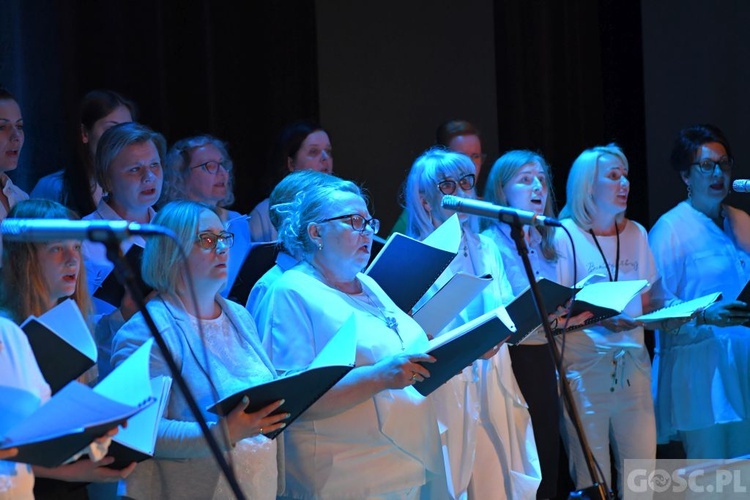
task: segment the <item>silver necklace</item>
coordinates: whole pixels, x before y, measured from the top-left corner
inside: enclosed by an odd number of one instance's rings
[[[398,329],[398,324],[397,319],[393,316],[389,316],[385,310],[381,305],[371,298],[369,294],[364,290],[358,294],[344,294],[348,297],[355,300],[359,303],[365,305],[368,312],[384,322],[388,328],[392,330],[397,336],[400,342],[402,351],[405,349],[405,345]]]
[[[348,293],[331,284],[326,278],[324,274],[319,270],[312,263],[308,262],[314,274],[322,283],[344,295],[347,299],[354,302],[356,307],[362,309],[363,304],[365,311],[384,322],[388,328],[394,332],[400,341],[402,351],[405,350],[404,341],[399,332],[397,319],[393,316],[389,316],[384,307],[372,299],[360,282],[358,282],[360,291],[356,293]]]

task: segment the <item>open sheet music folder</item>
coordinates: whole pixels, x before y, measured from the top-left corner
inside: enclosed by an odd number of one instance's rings
[[[415,383],[414,388],[425,397],[456,375],[495,346],[502,343],[513,334],[515,328],[504,307],[499,307],[437,337],[430,340],[427,353],[435,357],[437,362],[431,363],[421,363],[430,371],[430,377]]]
[[[647,280],[603,281],[590,283],[588,277],[580,283],[587,283],[583,286],[569,287],[545,278],[537,279],[537,287],[548,314],[554,313],[558,307],[564,307],[574,298],[569,314],[572,317],[587,311],[593,312],[593,317],[581,324],[569,325],[565,330],[558,328],[553,331],[554,336],[569,331],[575,331],[621,313],[630,301],[648,286]],[[506,308],[517,330],[507,342],[513,345],[521,344],[542,323],[537,311],[531,287],[528,287],[525,291],[518,295]]]
[[[689,318],[700,310],[705,308],[712,304],[721,298],[722,294],[719,292],[715,292],[697,298],[667,306],[635,318],[638,321],[646,323],[647,328],[649,323],[655,323],[670,319]]]
[[[172,384],[172,377],[162,375],[151,379],[151,391],[155,400],[154,404],[129,419],[127,427],[120,429],[111,442],[107,455],[116,459],[109,467],[116,469],[123,469],[133,462],[140,462],[152,458],[154,453],[159,424],[168,403]]]
[[[357,334],[356,319],[353,314],[321,350],[310,365],[304,369],[290,372],[268,382],[251,386],[225,397],[206,410],[221,415],[225,415],[233,410],[246,395],[249,399],[249,404],[245,411],[249,413],[256,411],[276,401],[283,399],[284,403],[271,414],[290,413],[290,417],[284,422],[288,425],[283,429],[279,429],[264,433],[269,439],[273,439],[291,424],[350,371],[354,368]]]
[[[53,394],[70,382],[76,379],[94,365],[97,359],[97,348],[91,332],[80,310],[74,300],[66,299],[39,317],[31,316],[20,325],[26,334],[38,365]]]
[[[461,239],[461,229],[458,217],[454,214],[423,241],[420,241],[400,233],[391,234],[382,249],[367,268],[364,273],[374,279],[378,284],[402,311],[409,313],[448,266],[457,254]]]
[[[150,386],[148,358],[154,339],[150,339],[114,370],[93,389],[76,381],[71,382],[45,403],[23,416],[15,416],[16,422],[3,422],[3,428],[7,429],[0,438],[0,449],[18,448],[19,454],[6,460],[48,467],[57,467],[87,448],[91,442],[145,409],[154,402]],[[5,404],[12,404],[8,397],[18,395],[18,389],[0,386],[0,408]]]
[[[435,337],[478,295],[491,283],[492,279],[491,275],[477,276],[461,272],[452,276],[450,280],[428,299],[415,307],[412,317],[424,330],[430,337]]]

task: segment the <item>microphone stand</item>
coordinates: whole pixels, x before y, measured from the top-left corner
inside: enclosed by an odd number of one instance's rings
[[[528,248],[523,236],[523,225],[516,214],[511,225],[511,235],[516,244],[517,250],[522,259],[529,282],[536,309],[541,321],[560,380],[561,389],[564,404],[576,430],[577,437],[584,455],[590,476],[594,482],[592,486],[571,492],[568,498],[573,499],[607,500],[614,497],[606,489],[604,480],[599,478],[599,471],[597,467],[583,430],[579,415],[568,384],[560,353],[547,319],[548,315],[541,296],[528,255]],[[503,222],[507,220],[499,219]]]
[[[114,273],[118,280],[131,295],[151,332],[153,337],[169,367],[174,380],[180,389],[196,421],[199,425],[213,455],[219,467],[238,500],[245,500],[245,497],[238,483],[233,471],[229,466],[214,436],[210,431],[207,423],[201,412],[195,399],[182,376],[170,351],[146,307],[145,299],[137,283],[135,276],[122,251],[118,240],[112,232],[103,237],[93,240],[105,244],[107,257],[114,265]]]

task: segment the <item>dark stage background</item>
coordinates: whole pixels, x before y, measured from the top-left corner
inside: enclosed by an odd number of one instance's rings
[[[306,116],[320,120],[333,137],[336,173],[362,183],[371,193],[374,211],[388,229],[399,215],[398,191],[414,158],[432,142],[437,123],[456,116],[474,121],[482,129],[488,159],[484,175],[501,152],[514,148],[539,149],[553,166],[558,206],[563,204],[567,168],[583,148],[614,141],[623,147],[630,161],[632,186],[629,216],[647,226],[684,196],[684,186],[666,165],[671,140],[679,128],[693,122],[711,121],[724,128],[735,148],[738,177],[745,177],[747,100],[742,84],[746,80],[749,37],[742,29],[750,19],[750,7],[741,1],[671,0],[655,2],[520,0],[431,0],[363,2],[340,0],[275,0],[259,2],[136,0],[107,1],[0,0],[0,81],[18,95],[24,113],[27,137],[20,168],[11,176],[28,191],[39,177],[60,168],[71,159],[76,110],[80,97],[91,88],[104,87],[120,91],[139,103],[141,121],[162,132],[170,143],[186,135],[205,131],[228,141],[236,169],[236,210],[248,211],[269,193],[276,178],[267,165],[267,156],[275,136],[286,122]],[[741,206],[745,199],[730,198]]]
[[[246,212],[269,193],[275,179],[266,158],[276,135],[285,123],[300,118],[319,119],[332,136],[336,173],[364,185],[370,192],[374,212],[387,232],[400,212],[398,191],[414,158],[433,142],[436,124],[450,118],[465,118],[479,125],[488,157],[479,186],[496,158],[507,149],[528,148],[541,151],[553,168],[558,207],[563,206],[567,168],[582,149],[614,141],[622,146],[630,161],[631,192],[628,215],[648,228],[659,216],[685,197],[685,186],[667,164],[672,141],[679,128],[698,122],[712,122],[723,128],[734,148],[737,178],[750,177],[746,162],[750,155],[748,115],[750,104],[744,84],[750,81],[750,4],[743,0],[598,0],[382,0],[376,3],[345,0],[275,0],[240,2],[213,0],[0,0],[0,81],[19,97],[27,133],[20,166],[11,177],[29,192],[39,177],[62,167],[72,159],[77,105],[82,95],[94,88],[113,88],[138,102],[142,122],[163,133],[170,144],[185,135],[208,132],[227,141],[235,164],[237,211]],[[750,198],[731,194],[729,202],[748,210]]]

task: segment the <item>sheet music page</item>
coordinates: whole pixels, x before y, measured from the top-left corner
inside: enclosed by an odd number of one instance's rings
[[[82,314],[75,301],[71,299],[66,299],[37,318],[37,320],[90,359],[96,362],[97,358],[97,348],[94,339]],[[30,317],[22,325],[29,321]]]
[[[434,247],[454,254],[458,253],[461,240],[461,226],[457,212],[451,216],[422,241],[424,243]]]

